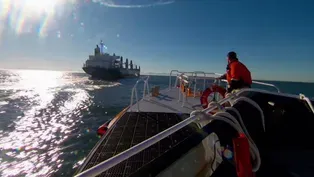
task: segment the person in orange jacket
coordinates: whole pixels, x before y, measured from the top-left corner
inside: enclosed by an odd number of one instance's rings
[[[238,60],[237,55],[235,52],[232,51],[227,54],[227,59],[228,63],[227,67],[227,71],[225,74],[218,78],[216,79],[227,79],[228,85],[227,93],[231,93],[234,89],[235,90],[243,88],[251,88],[252,80],[250,71],[249,71],[245,65]]]

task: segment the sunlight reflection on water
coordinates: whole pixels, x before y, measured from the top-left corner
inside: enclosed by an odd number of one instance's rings
[[[70,133],[74,130],[76,125],[81,123],[82,110],[86,110],[91,103],[91,97],[87,91],[91,86],[85,87],[81,87],[74,85],[80,82],[87,82],[87,78],[76,78],[63,72],[49,71],[18,71],[1,80],[0,92],[10,96],[3,101],[0,98],[1,104],[9,104],[10,101],[19,100],[25,104],[14,104],[23,113],[11,121],[12,123],[8,125],[10,131],[0,131],[0,176],[45,176],[51,174],[57,169],[61,167],[63,162],[61,149],[65,149],[61,144],[67,139],[78,135]]]

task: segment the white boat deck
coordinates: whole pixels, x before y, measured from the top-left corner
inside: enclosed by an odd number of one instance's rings
[[[149,76],[145,78],[138,80],[134,87],[133,87],[130,106],[127,112],[153,112],[176,113],[185,113],[189,114],[195,110],[203,110],[200,100],[200,96],[190,97],[186,97],[184,92],[180,91],[180,88],[176,88],[177,84],[184,84],[188,86],[188,88],[194,88],[192,92],[196,92],[196,86],[197,81],[202,81],[200,87],[205,90],[207,80],[212,80],[220,76],[220,74],[214,73],[207,73],[199,71],[191,72],[180,72],[176,70],[170,71],[169,81],[169,85],[168,89],[164,89],[159,91],[159,95],[156,97],[151,96],[148,84]],[[144,82],[144,94],[141,100],[137,96],[137,84],[142,81]],[[170,83],[173,76],[177,77],[174,84]],[[134,95],[136,100],[133,102]],[[176,73],[176,75],[172,75],[172,73]]]
[[[179,101],[179,88],[172,88],[171,90],[167,89],[163,90],[160,91],[158,96],[157,97],[153,97],[149,95],[147,95],[136,104],[132,105],[129,109],[128,111],[131,112],[137,111],[139,105],[139,111],[146,112],[158,112],[177,113],[188,113],[188,114],[195,110],[201,110],[203,109],[200,103],[200,97],[186,97],[186,100],[183,106],[183,99],[181,94],[181,101]]]

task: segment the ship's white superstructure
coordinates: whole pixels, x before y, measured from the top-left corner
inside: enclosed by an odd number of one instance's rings
[[[119,56],[111,55],[107,53],[105,53],[101,55],[89,55],[89,59],[87,61],[86,59],[85,66],[88,67],[92,67],[109,68],[114,68],[116,61],[117,60],[121,58]]]
[[[96,78],[101,78],[113,80],[125,77],[136,77],[140,75],[140,68],[133,64],[132,60],[130,60],[130,64],[127,58],[124,63],[123,61],[123,57],[115,55],[116,54],[111,55],[103,51],[104,47],[104,45],[102,41],[101,40],[100,47],[97,45],[94,52],[94,55],[89,55],[89,57],[85,62],[83,66],[83,70],[88,74]]]

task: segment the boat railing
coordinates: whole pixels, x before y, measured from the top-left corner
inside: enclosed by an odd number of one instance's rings
[[[178,91],[178,102],[182,101],[181,100],[181,94],[183,98],[183,106],[186,99],[185,95],[180,91],[184,88],[182,88],[182,83],[183,85],[185,84],[189,84],[189,82],[187,78],[182,76],[185,74],[180,74],[180,76],[177,76],[176,81],[177,84],[177,79],[181,80],[180,81],[180,85]]]
[[[257,81],[251,81],[255,84],[262,85],[272,87],[276,89],[279,94],[281,92],[279,88],[273,84],[266,83]]]
[[[190,77],[189,78],[193,77],[193,78],[195,77],[204,79],[204,80],[204,84],[206,79],[214,78],[212,77],[207,76],[209,75],[213,75],[218,77],[222,75],[222,74],[212,72],[196,71],[190,72],[175,70],[171,70],[169,76],[169,90],[173,89],[172,88],[177,86],[178,78],[178,76],[181,76],[182,74],[186,77]],[[175,85],[173,87],[172,84],[172,77],[176,75],[173,75],[173,73],[177,73],[177,76],[175,81]],[[202,76],[197,75],[199,74],[202,74]]]
[[[182,107],[184,107],[187,100],[187,96],[186,93],[181,91],[183,88],[182,89],[182,84],[187,84],[189,87],[190,89],[191,84],[191,80],[195,81],[194,82],[193,92],[193,96],[195,99],[197,90],[196,84],[198,80],[203,80],[203,90],[207,89],[206,88],[206,80],[215,80],[219,75],[216,73],[207,73],[199,71],[194,71],[196,72],[188,72],[193,74],[191,75],[193,76],[189,76],[184,73],[178,74],[176,78],[175,85],[176,86],[178,81],[178,79],[180,83],[178,91],[178,102],[180,102],[181,101],[181,97],[183,98],[182,100]],[[197,74],[203,74],[203,76],[197,76]],[[206,74],[211,75],[215,75],[211,77],[206,75]],[[220,81],[218,81],[218,85],[220,85]]]
[[[137,89],[138,83],[143,82],[144,82],[143,97],[142,99],[144,99],[146,94],[146,90],[148,95],[149,93],[149,83],[148,85],[149,76],[147,76],[142,78],[141,78],[138,80],[137,81],[133,87],[132,90],[130,104],[130,108],[132,108],[134,97],[134,93],[135,95],[135,96],[137,107],[137,111],[141,111],[140,110],[139,106],[138,93]]]
[[[312,104],[311,99],[307,97],[303,94],[299,94],[301,100],[302,100],[306,101],[309,106],[309,107],[312,111],[314,115],[314,108]]]
[[[192,76],[193,76],[195,72],[184,72],[177,70],[171,70],[170,74],[169,75],[169,91],[172,87],[172,79],[171,81],[172,77],[172,73],[175,72],[177,73],[177,77],[179,75],[182,75],[183,73],[184,77],[190,77],[186,74],[192,74]],[[175,87],[177,83],[177,79],[176,82]]]
[[[271,87],[277,90],[278,93],[281,93],[280,89],[276,86],[273,84],[263,82],[257,81],[252,81],[252,83],[259,85],[261,85]],[[224,79],[220,80],[227,83],[227,80]]]
[[[213,72],[209,73],[208,73],[201,71],[186,72],[177,70],[172,70],[169,75],[169,90],[170,90],[178,85],[178,82],[180,82],[178,92],[178,102],[182,102],[182,107],[184,107],[187,100],[187,97],[185,93],[180,90],[184,89],[182,87],[182,83],[187,85],[190,87],[191,83],[192,84],[191,80],[194,80],[193,96],[195,99],[197,90],[196,86],[197,80],[204,79],[203,90],[207,89],[206,88],[206,80],[214,80],[222,75],[223,74]],[[271,87],[276,89],[278,93],[280,93],[280,89],[276,86],[274,84],[266,83],[258,81],[252,81],[252,83],[259,85],[261,85]],[[172,81],[173,73],[177,73],[175,84],[176,85],[172,86]],[[222,79],[215,83],[220,86],[222,81],[227,83],[227,80]],[[199,74],[203,75],[201,76],[197,75]],[[212,76],[207,76],[210,75]]]
[[[178,74],[180,73],[179,70],[171,70],[169,76],[169,91],[171,88],[172,83],[171,85],[172,81],[171,83],[172,80],[172,73],[175,72]]]

